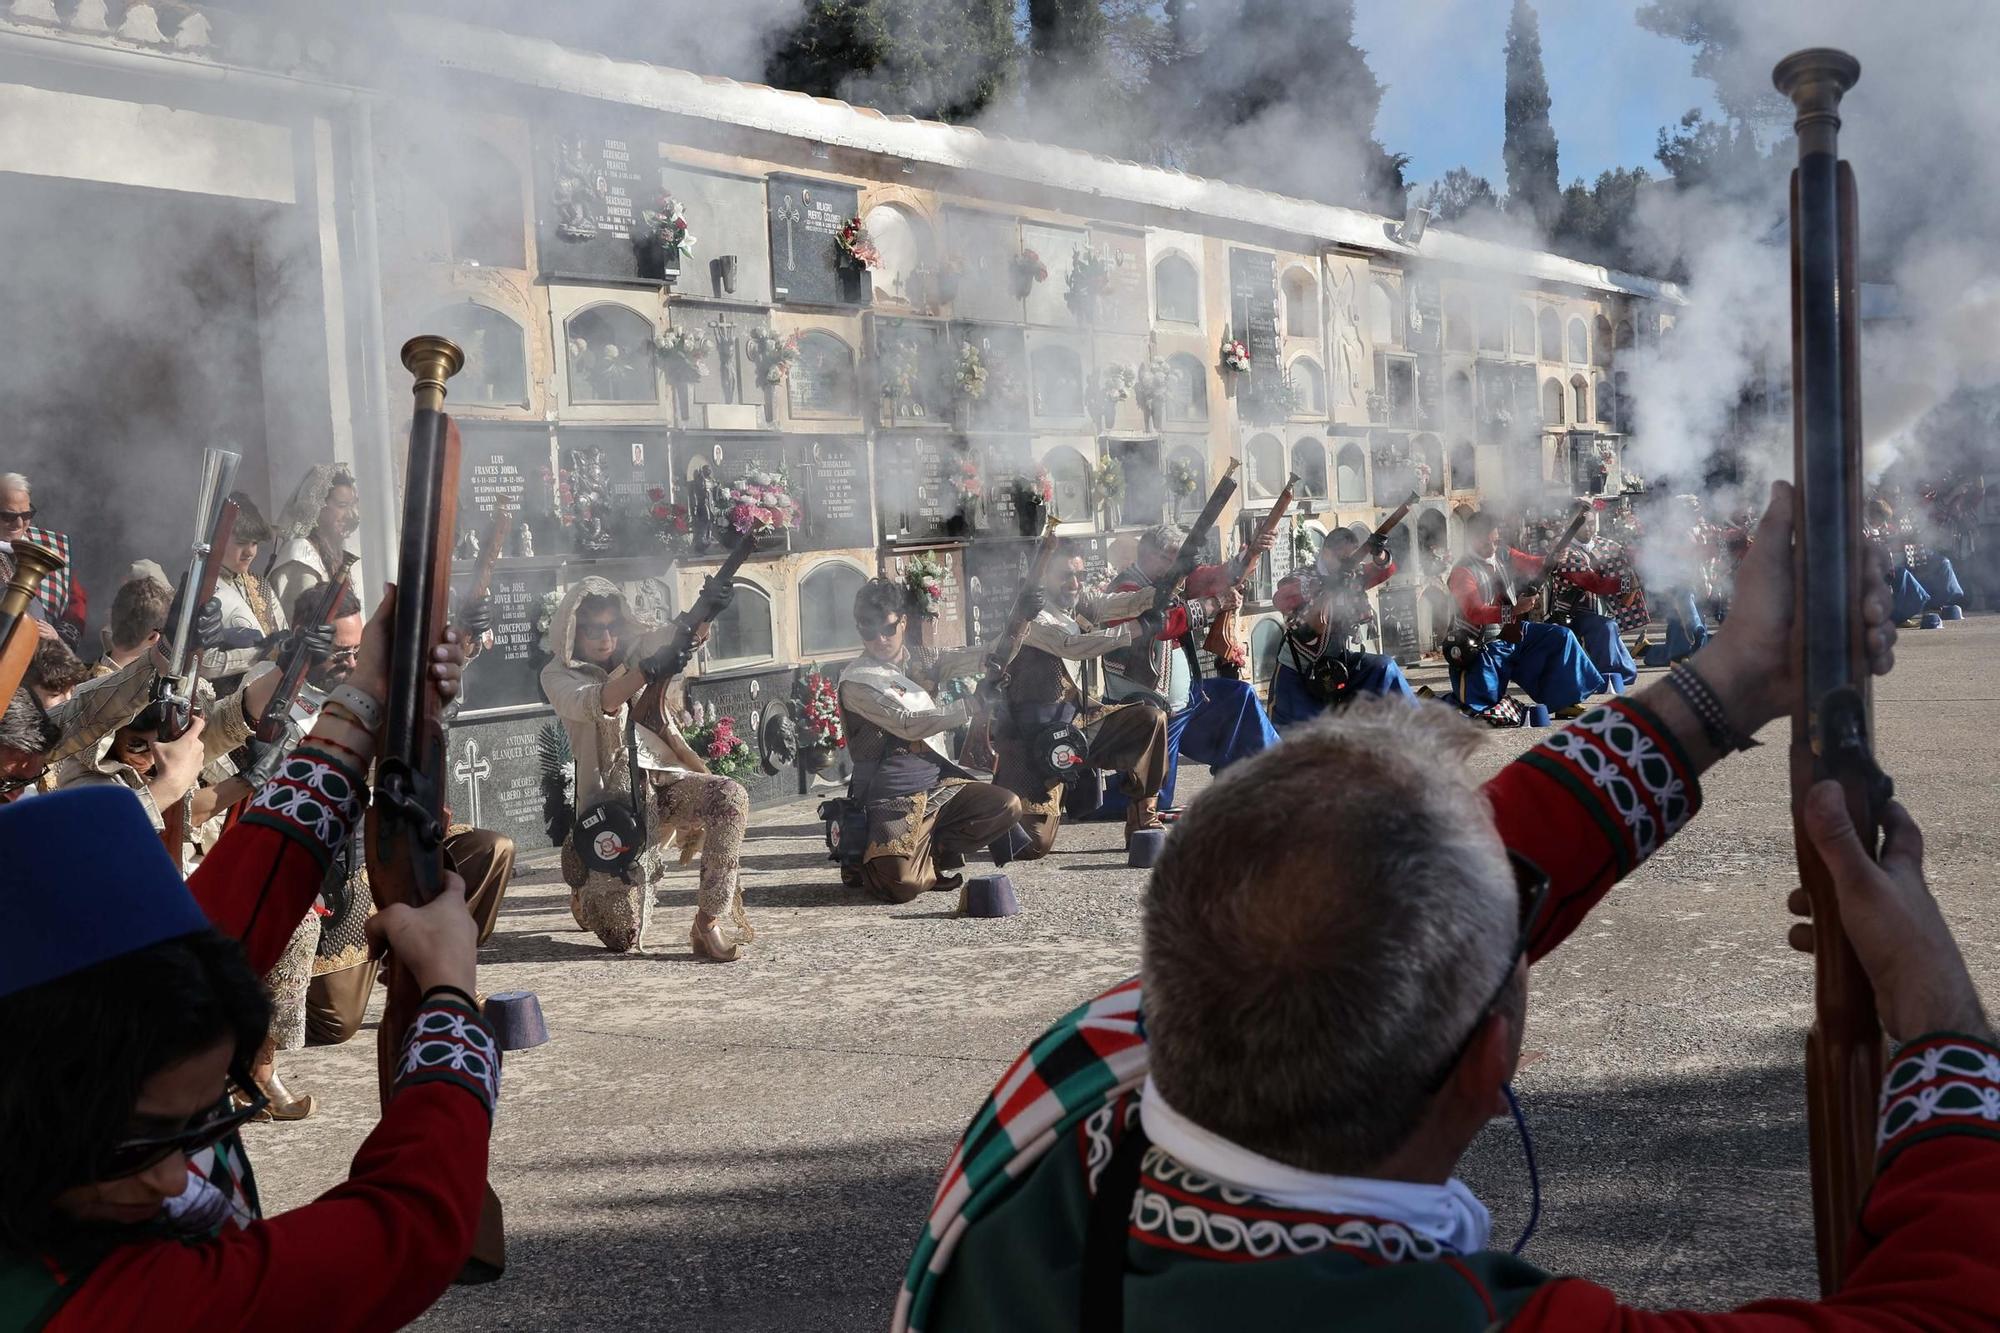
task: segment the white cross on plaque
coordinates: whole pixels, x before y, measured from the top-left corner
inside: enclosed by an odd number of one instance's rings
[[[777,211],[777,218],[785,224],[787,241],[786,266],[788,272],[796,272],[794,238],[794,225],[803,221],[804,216],[796,198],[787,195],[781,202]]]
[[[467,785],[469,795],[467,815],[469,823],[474,827],[482,827],[482,811],[481,792],[482,782],[492,773],[490,762],[481,754],[476,738],[468,738],[465,748],[465,757],[453,768],[453,776]]]

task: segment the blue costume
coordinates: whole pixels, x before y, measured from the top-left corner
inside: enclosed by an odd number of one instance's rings
[[[1274,595],[1275,603],[1289,616],[1271,687],[1271,720],[1280,728],[1304,722],[1362,692],[1403,698],[1413,703],[1418,699],[1396,660],[1385,655],[1358,651],[1353,645],[1354,627],[1367,613],[1365,591],[1391,578],[1397,569],[1392,561],[1339,567],[1333,575],[1316,568],[1281,581]],[[1327,624],[1330,641],[1324,650],[1344,673],[1344,685],[1330,697],[1325,686],[1315,687],[1310,680],[1322,646],[1316,622],[1322,620]],[[1326,605],[1316,614],[1311,614],[1323,600]]]
[[[1577,541],[1563,553],[1560,576],[1550,581],[1549,589],[1554,605],[1553,622],[1567,626],[1579,640],[1587,657],[1606,680],[1610,693],[1621,693],[1636,682],[1638,667],[1622,639],[1620,623],[1610,613],[1613,609],[1607,599],[1626,591],[1625,578],[1618,568],[1603,568],[1594,542]]]
[[[1469,556],[1455,566],[1448,582],[1457,604],[1450,637],[1477,646],[1467,666],[1451,666],[1451,684],[1462,705],[1480,712],[1502,701],[1509,683],[1517,684],[1535,700],[1555,710],[1565,709],[1607,689],[1606,678],[1589,659],[1576,635],[1564,627],[1543,622],[1524,622],[1519,644],[1499,637],[1503,614],[1501,595],[1513,600],[1514,565],[1539,571],[1540,558],[1509,549],[1504,560],[1489,561]]]

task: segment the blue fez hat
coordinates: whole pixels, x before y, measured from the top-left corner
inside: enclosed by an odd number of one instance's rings
[[[0,806],[0,996],[14,994],[167,940],[201,932],[209,926],[135,795],[121,788],[91,787],[30,797]]]

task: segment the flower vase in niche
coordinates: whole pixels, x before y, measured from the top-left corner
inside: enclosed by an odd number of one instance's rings
[[[777,389],[786,381],[793,365],[798,361],[798,333],[781,335],[771,328],[759,325],[751,328],[748,334],[748,356],[756,371],[763,392],[764,416],[767,423],[776,421]]]
[[[673,388],[678,419],[686,423],[692,416],[692,386],[707,374],[707,362],[715,344],[709,335],[697,327],[681,326],[662,331],[656,339],[655,348],[658,361]]]
[[[672,195],[663,193],[642,215],[643,227],[633,234],[636,259],[640,275],[670,288],[679,280],[682,258],[694,250],[694,238],[689,232],[684,208]]]
[[[1032,478],[1017,478],[1013,484],[1013,496],[1018,534],[1024,537],[1038,537],[1042,535],[1049,507],[1053,501],[1054,488],[1052,479],[1046,468],[1038,467]]]
[[[1018,301],[1025,301],[1036,285],[1047,280],[1049,273],[1046,265],[1034,249],[1023,249],[1012,258],[1009,265],[1013,296]]]
[[[873,239],[859,216],[847,219],[836,234],[837,269],[843,302],[854,304],[866,303],[871,293],[869,271],[880,266],[881,258]]]
[[[978,460],[968,452],[960,457],[956,473],[952,478],[952,485],[957,504],[957,511],[947,524],[947,532],[954,537],[968,538],[976,535],[981,525],[985,500],[983,480]]]
[[[603,449],[595,447],[571,450],[567,483],[573,502],[573,546],[579,555],[602,556],[613,546],[611,493],[604,472]]]
[[[945,585],[950,573],[942,559],[930,552],[922,552],[910,558],[905,567],[904,576],[917,644],[923,647],[934,646],[937,636],[937,621],[945,599]]]

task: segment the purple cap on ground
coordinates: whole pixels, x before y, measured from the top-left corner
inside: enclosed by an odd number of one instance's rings
[[[970,878],[962,887],[958,907],[958,915],[979,918],[995,918],[1016,915],[1020,909],[1014,887],[1009,876],[1001,874]]]
[[[1128,845],[1128,868],[1151,868],[1157,861],[1165,845],[1166,831],[1162,829],[1141,829],[1132,833]]]
[[[549,1040],[549,1033],[536,993],[526,991],[511,991],[487,995],[482,1008],[483,1014],[495,1032],[501,1051],[521,1050],[540,1045]]]

